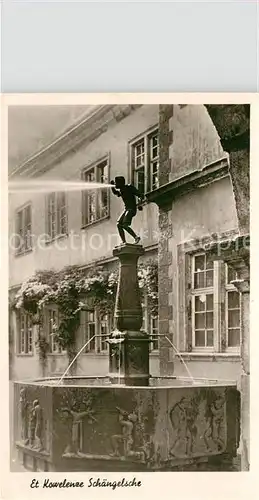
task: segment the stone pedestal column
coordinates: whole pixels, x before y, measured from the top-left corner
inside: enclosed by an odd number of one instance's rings
[[[111,336],[109,340],[110,350],[110,377],[113,382],[122,383],[133,386],[145,386],[149,384],[149,337],[146,332],[140,331],[142,324],[142,311],[140,293],[138,284],[137,267],[138,259],[144,252],[143,246],[138,245],[125,244],[114,249],[113,253],[119,260],[119,280],[118,284],[114,316],[116,329]]]

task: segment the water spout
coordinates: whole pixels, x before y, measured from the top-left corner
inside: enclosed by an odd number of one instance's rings
[[[88,344],[94,339],[96,335],[94,335],[85,343],[72,360],[68,367],[67,367],[65,371],[61,377],[58,382],[58,385],[60,385],[71,367],[73,365],[75,361]]]
[[[176,352],[183,364],[189,376],[189,377],[192,381],[192,383],[194,383],[194,379],[186,363],[181,355],[179,351],[172,342],[166,335],[165,337],[166,339],[170,344],[173,348],[175,352]]]
[[[62,192],[79,191],[97,189],[103,189],[112,187],[112,185],[107,183],[92,182],[76,181],[46,180],[40,179],[29,179],[25,181],[21,180],[15,181],[9,181],[8,186],[9,193],[41,193]]]

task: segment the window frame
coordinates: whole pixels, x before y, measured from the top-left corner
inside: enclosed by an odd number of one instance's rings
[[[103,221],[110,218],[110,192],[108,188],[106,188],[107,196],[107,214],[101,217],[98,217],[98,213],[100,209],[100,198],[102,193],[101,189],[92,190],[94,195],[95,201],[95,209],[97,216],[91,221],[87,221],[87,217],[86,202],[88,204],[88,195],[87,191],[82,191],[81,204],[81,229],[84,229],[95,224]],[[81,180],[84,181],[87,174],[94,170],[94,182],[99,182],[98,177],[98,168],[100,168],[102,164],[107,163],[107,185],[110,181],[110,166],[111,162],[109,153],[98,160],[85,167],[81,170]]]
[[[106,349],[102,349],[101,327],[102,322],[101,318],[104,314],[103,315],[98,312],[98,310],[87,306],[81,311],[81,321],[80,319],[81,328],[83,343],[90,339],[90,335],[86,340],[86,325],[93,324],[95,325],[95,334],[96,336],[94,340],[94,349],[89,350],[84,349],[82,354],[89,355],[98,354],[107,355],[109,354],[108,343]],[[107,325],[108,335],[112,330],[112,316],[107,312]],[[86,319],[88,313],[94,313],[94,322],[87,322]]]
[[[160,339],[158,336],[156,340],[151,342],[150,345],[150,352],[154,354],[159,353],[160,344],[159,339]],[[152,338],[153,333],[154,335],[152,320],[157,320],[157,329],[156,327],[157,332],[155,333],[159,334],[159,316],[157,315],[150,314],[150,334]],[[154,347],[154,342],[158,343],[157,344],[157,347]]]
[[[240,357],[241,352],[242,334],[242,325],[240,321],[240,345],[228,348],[227,327],[226,315],[227,313],[227,291],[237,291],[233,285],[226,286],[226,273],[227,265],[221,260],[214,260],[214,288],[194,289],[193,273],[194,265],[194,257],[206,253],[204,249],[205,245],[211,242],[210,237],[204,237],[201,246],[201,240],[195,239],[179,244],[177,250],[178,286],[178,316],[177,339],[177,347],[180,353],[191,355],[211,356],[220,355]],[[195,295],[207,294],[213,291],[214,317],[214,340],[213,347],[203,347],[195,346],[194,341],[194,314],[195,310],[194,305]],[[234,232],[223,234],[227,237],[233,237]],[[240,301],[240,317],[242,304]]]
[[[191,278],[191,290],[192,312],[192,352],[214,352],[217,350],[218,342],[219,306],[215,292],[215,287],[217,287],[217,274],[218,268],[217,263],[218,262],[214,261],[213,266],[213,285],[208,287],[194,288],[195,270],[195,258],[201,255],[207,256],[205,252],[196,252],[191,256],[192,260],[191,267],[192,265]],[[197,314],[195,308],[195,297],[203,295],[213,295],[213,346],[195,346],[195,332],[199,329],[195,329],[195,314]],[[206,332],[206,328],[204,328],[205,332],[205,340],[207,337]],[[206,308],[204,311],[206,315]],[[206,272],[206,270],[203,271]]]
[[[242,339],[242,331],[241,310],[241,304],[242,306],[241,297],[241,292],[238,292],[234,285],[228,282],[228,271],[229,267],[225,263],[225,320],[226,338],[226,342],[225,351],[228,352],[232,353],[239,352],[240,350],[241,343]],[[240,295],[239,296],[239,327],[234,327],[230,329],[239,329],[240,335],[240,339],[239,346],[229,346],[228,343],[229,334],[228,317],[228,311],[229,313],[228,304],[228,296],[229,292],[235,292]],[[235,272],[235,279],[238,279],[238,274],[239,273]]]
[[[149,191],[153,191],[159,187],[159,129],[157,129],[157,131],[149,135],[148,140],[148,144],[149,148],[148,155],[149,165],[151,168],[149,184]],[[154,145],[152,148],[151,145],[152,137],[157,136],[157,154],[158,155],[153,158],[151,154],[151,150],[154,149]],[[155,173],[157,173],[157,184],[153,189],[153,178],[154,174],[153,165],[155,163],[157,163],[157,169]]]
[[[49,354],[53,356],[54,355],[62,355],[67,353],[66,349],[62,349],[60,345],[59,347],[57,341],[54,340],[55,336],[50,333],[49,323],[49,317],[50,313],[54,313],[55,312],[57,319],[57,325],[59,325],[60,321],[60,316],[58,308],[55,306],[48,305],[45,309],[44,314],[45,323],[45,327],[47,335],[47,339],[49,344]],[[53,349],[53,346],[54,342],[57,346],[57,349]]]
[[[91,337],[90,338],[89,332],[86,332],[86,327],[90,324],[94,324],[95,330],[95,335],[97,334],[97,318],[96,309],[89,307],[87,307],[81,311],[81,317],[82,335],[84,345],[87,341],[89,341]],[[89,347],[87,346],[83,349],[83,354],[87,355],[92,354],[97,354],[98,350],[97,343],[97,339],[95,336],[94,340],[94,349],[89,349],[91,344],[90,342]],[[94,321],[86,321],[87,315],[88,313],[92,313],[93,311],[94,315]],[[86,333],[88,333],[87,339],[86,337]]]
[[[156,124],[138,136],[134,138],[129,142],[130,152],[130,159],[131,171],[130,175],[131,181],[139,190],[138,182],[137,184],[135,176],[136,171],[144,167],[144,195],[151,191],[153,191],[159,187],[159,130],[159,126],[160,125]],[[144,140],[144,164],[137,168],[136,169],[134,149]],[[158,139],[158,144],[157,146],[158,150],[158,154],[156,159],[151,160],[150,148],[151,138],[156,135]],[[154,189],[152,180],[153,176],[153,170],[151,173],[150,169],[151,163],[152,165],[155,160],[158,164],[158,170],[157,168],[158,176],[158,181],[157,185]]]
[[[47,244],[61,238],[68,237],[68,196],[66,192],[57,192],[53,191],[53,192],[47,194],[45,198],[45,204],[46,224],[45,222],[46,229],[46,233],[48,238],[46,242]],[[60,213],[61,209],[58,204],[59,200],[58,201],[60,195],[64,195],[65,204],[61,207],[65,208],[66,231],[62,233],[59,231],[61,224],[61,217]],[[54,209],[55,229],[54,234],[52,234],[51,227],[52,224],[49,220],[51,215],[53,215],[49,208],[50,202],[50,197],[54,195]]]
[[[29,209],[30,217],[30,243],[28,247],[25,244],[20,248],[17,244],[16,242],[15,246],[15,256],[20,256],[28,253],[32,251],[33,251],[32,232],[32,203],[33,202],[29,201],[23,205],[16,209],[15,216],[15,230],[17,237],[19,233],[19,239],[20,237],[20,233],[19,229],[21,229],[22,235],[22,236],[24,243],[27,242],[27,232],[25,236],[25,232],[26,227],[25,223],[25,213],[27,209]],[[18,220],[19,214],[21,214],[22,220],[21,228],[18,224]]]
[[[101,330],[101,324],[102,322],[101,317],[103,316],[107,316],[107,331],[108,335],[110,331],[111,334],[112,329],[111,324],[112,326],[111,315],[108,313],[104,314],[97,315],[98,330],[97,330],[99,335],[102,335]],[[96,339],[98,347],[97,351],[103,354],[107,354],[109,353],[108,344],[106,341],[106,347],[105,349],[102,349],[102,343],[105,342],[102,337],[97,337]],[[104,338],[108,339],[108,336]]]
[[[152,337],[153,331],[152,319],[157,319],[157,332],[159,335],[159,315],[153,315],[149,309],[148,306],[148,299],[147,295],[143,298],[142,307],[142,312],[143,320],[141,330],[145,331],[147,333]],[[159,337],[157,337],[157,341],[158,347],[154,349],[154,342],[151,341],[149,344],[149,348],[150,354],[158,354],[159,352],[160,346]]]
[[[18,314],[16,318],[16,323],[18,327],[17,330],[18,335],[17,336],[16,352],[18,356],[33,356],[34,352],[34,330],[33,326],[32,319],[29,314],[21,310]],[[21,327],[22,323],[22,318],[25,318],[26,329]],[[22,343],[22,329],[23,333],[24,340]],[[28,321],[30,321],[30,326],[28,329]],[[24,349],[21,348],[22,344],[24,345]],[[25,346],[27,343],[27,352]],[[30,350],[28,349],[30,344]],[[29,343],[29,338],[31,339]],[[27,341],[26,339],[27,336]]]

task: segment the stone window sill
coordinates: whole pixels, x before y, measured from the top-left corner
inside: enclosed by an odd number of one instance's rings
[[[103,351],[99,352],[91,351],[89,352],[83,352],[82,354],[85,356],[95,357],[98,356],[104,356],[108,357],[108,352]]]
[[[25,250],[21,251],[16,251],[15,253],[15,257],[18,258],[29,254],[33,252],[33,248],[32,247]]]
[[[51,357],[56,356],[62,356],[67,355],[67,352],[65,351],[61,352],[49,352],[47,355]]]
[[[154,350],[149,353],[150,355],[150,357],[159,357],[159,350]]]
[[[33,357],[34,355],[34,353],[17,353],[16,356],[19,357]]]
[[[208,360],[209,361],[222,361],[220,360],[230,361],[228,360],[239,361],[241,358],[240,353],[236,352],[226,352],[222,353],[218,352],[181,352],[176,354],[175,353],[175,357],[180,359],[182,358],[186,361]]]
[[[46,240],[45,239],[44,244],[47,246],[52,244],[56,242],[57,241],[58,241],[68,238],[68,233],[64,233],[64,234],[57,235],[54,237],[53,238],[49,237],[50,238]]]
[[[107,215],[92,222],[84,224],[81,226],[81,230],[85,230],[95,225],[103,222],[109,219],[110,219],[110,214]]]
[[[103,351],[99,352],[83,352],[82,355],[86,356],[90,356],[94,357],[99,356],[104,356],[108,357],[110,353]],[[150,352],[150,357],[159,357],[159,352],[158,350],[156,351]]]

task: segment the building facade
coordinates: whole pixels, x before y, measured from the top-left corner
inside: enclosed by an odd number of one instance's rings
[[[151,375],[170,374],[188,376],[185,363],[193,376],[232,380],[238,380],[240,375],[240,343],[242,335],[240,321],[240,296],[232,285],[233,273],[222,261],[211,262],[204,250],[205,245],[219,236],[237,234],[237,220],[233,192],[228,171],[228,158],[222,149],[218,135],[205,107],[201,105],[128,105],[98,106],[79,123],[21,165],[12,174],[16,178],[75,181],[107,183],[117,175],[123,175],[148,197],[148,202],[134,220],[133,227],[141,236],[145,252],[143,262],[158,260],[158,274],[159,318],[144,307],[143,326],[148,332],[163,335],[151,347]],[[33,275],[36,270],[57,270],[76,265],[87,269],[100,264],[112,271],[116,264],[111,253],[118,240],[116,221],[122,210],[121,202],[105,188],[83,192],[72,191],[53,193],[10,194],[9,211],[10,260],[9,265],[10,297],[14,296],[24,281]],[[41,376],[37,346],[37,327],[26,314],[10,310],[10,350],[12,378],[26,379]],[[104,375],[108,373],[108,359],[107,344],[98,336],[80,356],[77,365],[77,374]],[[45,313],[45,330],[50,343],[46,373],[50,375],[61,375],[68,365],[66,352],[62,352],[56,342],[53,327],[58,321],[58,309],[48,307]],[[112,318],[108,315],[100,316],[97,310],[82,311],[81,325],[77,337],[78,349],[95,334],[107,333],[111,327]]]
[[[9,206],[9,218],[10,260],[9,264],[10,296],[14,297],[20,286],[38,270],[60,270],[68,266],[77,266],[88,267],[101,264],[108,269],[113,269],[114,263],[112,252],[115,245],[119,243],[116,222],[123,209],[122,201],[111,194],[109,188],[93,191],[72,191],[53,193],[16,193],[10,195]],[[102,106],[97,108],[76,126],[15,170],[11,179],[34,179],[40,176],[41,180],[76,181],[107,183],[117,175],[123,175],[128,182],[134,182],[144,193],[156,182],[158,165],[158,127],[159,115],[158,106]],[[37,352],[37,326],[33,325],[28,315],[12,310],[10,317],[12,378],[29,378],[42,375]],[[134,221],[133,227],[141,236],[145,250],[144,261],[155,260],[157,253],[158,229],[158,209],[154,204],[145,206],[144,210],[138,214]],[[83,352],[77,363],[77,373],[89,375],[108,374],[108,352],[106,343],[98,338],[91,342],[87,352]],[[50,345],[46,373],[50,375],[58,375],[63,373],[67,365],[67,357],[65,352],[61,352],[56,342],[53,329],[58,320],[58,312],[56,308],[48,307],[44,326]],[[101,317],[96,310],[82,311],[81,326],[77,336],[77,348],[82,347],[83,343],[94,334],[106,333],[111,327],[111,318],[106,315]],[[145,309],[144,314],[144,323],[147,328],[157,331],[157,318],[151,317]],[[151,357],[151,372],[158,373],[159,368],[158,351],[154,348]]]
[[[223,260],[213,261],[206,253],[206,247],[213,242],[222,241],[238,234],[238,224],[234,196],[229,172],[228,157],[222,148],[218,135],[205,106],[160,106],[160,164],[159,189],[149,195],[149,200],[157,203],[159,209],[159,333],[167,335],[173,345],[169,345],[168,339],[162,337],[160,343],[160,364],[161,372],[186,375],[186,364],[193,377],[212,378],[240,381],[240,364],[241,324],[240,295],[231,283],[236,277],[234,271],[227,267]]]

